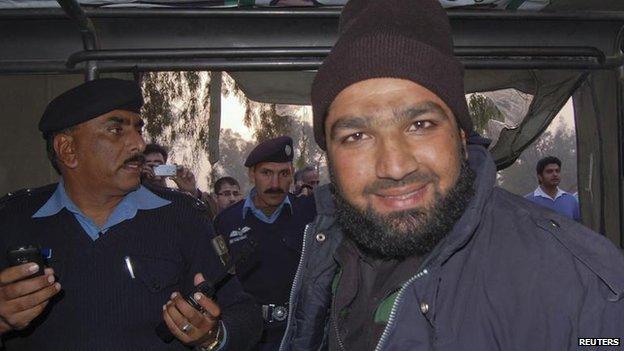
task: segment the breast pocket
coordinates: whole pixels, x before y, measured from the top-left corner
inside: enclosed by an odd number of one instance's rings
[[[175,259],[169,258],[146,256],[134,256],[130,258],[133,261],[135,278],[142,282],[150,292],[157,293],[162,291],[170,287],[178,284],[183,271],[183,263]]]

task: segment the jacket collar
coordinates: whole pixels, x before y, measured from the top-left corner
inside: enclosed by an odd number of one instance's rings
[[[474,183],[474,195],[463,214],[455,224],[452,230],[442,242],[434,249],[434,253],[439,252],[439,262],[442,264],[469,241],[473,235],[482,218],[482,213],[488,200],[492,193],[496,180],[496,166],[489,152],[481,146],[473,145],[468,145],[469,164],[470,168],[475,172],[476,176]]]
[[[333,189],[333,184],[329,183],[318,187],[315,191],[314,196],[316,206],[317,214],[321,215],[334,217],[335,213],[336,206],[334,201],[332,187]]]

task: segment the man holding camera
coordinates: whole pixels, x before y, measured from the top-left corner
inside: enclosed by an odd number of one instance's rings
[[[212,221],[217,213],[217,205],[215,201],[210,195],[199,190],[194,173],[186,167],[174,164],[167,164],[168,156],[168,150],[163,146],[156,143],[151,143],[146,145],[143,153],[145,160],[141,172],[141,183],[149,187],[167,188],[166,180],[169,176],[177,186],[179,191],[184,192],[204,202],[206,208],[205,213]]]
[[[28,244],[43,247],[50,269],[31,263],[14,266],[0,257],[0,330],[6,350],[184,350],[191,345],[203,350],[246,350],[259,336],[261,324],[260,311],[235,278],[215,281],[225,275],[223,266],[211,248],[212,227],[207,219],[201,215],[202,205],[187,195],[171,191],[151,191],[139,184],[145,144],[141,135],[143,123],[139,111],[143,103],[140,88],[135,82],[112,79],[97,79],[83,84],[60,95],[48,105],[39,125],[47,144],[47,151],[52,164],[62,177],[59,183],[36,189],[29,189],[12,194],[0,200],[0,221],[3,231],[0,241],[0,252]],[[206,279],[218,286],[216,296],[192,295],[198,304],[195,308],[184,298]],[[177,340],[172,343],[163,342],[155,333],[155,327],[162,323]]]

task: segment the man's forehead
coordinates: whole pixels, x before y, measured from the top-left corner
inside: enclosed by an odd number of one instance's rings
[[[303,178],[307,178],[308,179],[313,178],[317,178],[318,176],[318,172],[315,170],[309,170],[303,174]]]
[[[412,122],[414,118],[425,115],[435,115],[447,119],[453,124],[456,120],[447,114],[447,111],[435,101],[427,100],[415,103],[409,103],[399,106],[383,106],[366,110],[362,110],[354,109],[352,114],[347,110],[342,114],[338,114],[325,120],[331,136],[340,129],[354,129],[367,128],[392,127],[396,125],[401,125],[406,122]]]
[[[255,167],[256,170],[268,169],[269,170],[282,170],[289,169],[293,166],[291,162],[260,162],[262,163],[258,163]]]
[[[144,155],[145,158],[148,159],[164,159],[164,157],[161,153],[157,152],[152,152]]]
[[[144,125],[144,121],[140,114],[134,112],[123,110],[113,110],[106,113],[84,122],[78,125],[103,125],[113,123],[117,123],[125,125],[135,125],[142,126]]]
[[[131,123],[139,123],[137,122],[143,123],[143,120],[140,114],[135,112],[124,110],[113,110],[99,117],[104,117],[104,118],[109,120],[118,118]]]
[[[237,190],[241,188],[237,185],[226,183],[221,186],[221,190]]]

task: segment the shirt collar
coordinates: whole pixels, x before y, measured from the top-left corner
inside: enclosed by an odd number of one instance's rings
[[[103,229],[107,229],[125,220],[134,218],[138,210],[146,210],[153,209],[167,205],[171,203],[170,201],[163,199],[150,191],[141,185],[138,189],[127,194],[113,211]],[[66,193],[62,178],[55,191],[48,201],[31,217],[35,218],[48,217],[58,214],[64,208],[76,215],[87,218]]]
[[[559,188],[557,188],[557,193],[553,199],[551,196],[544,192],[540,185],[538,186],[534,192],[533,194],[535,197],[539,197],[538,196],[547,198],[553,200],[553,201],[562,196],[565,194],[567,193]]]
[[[70,212],[74,213],[81,212],[80,210],[68,196],[65,190],[62,178],[59,182],[55,191],[49,199],[31,218],[36,218],[47,217],[55,215],[59,212],[64,208],[67,208]]]
[[[245,199],[242,216],[245,218],[249,210],[260,220],[267,223],[272,223],[278,218],[286,204],[290,211],[291,216],[293,213],[292,205],[289,197],[287,193],[287,195],[282,202],[270,216],[265,215],[261,210],[256,207],[253,201],[253,197],[258,193],[254,186],[251,190]]]

